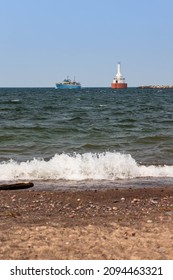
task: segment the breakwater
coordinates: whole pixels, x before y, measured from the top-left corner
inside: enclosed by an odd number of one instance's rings
[[[146,86],[140,86],[137,88],[144,88],[159,89],[172,89],[173,87],[173,85],[150,85]]]

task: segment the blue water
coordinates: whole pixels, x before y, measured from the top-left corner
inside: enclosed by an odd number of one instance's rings
[[[166,178],[172,181],[173,173],[173,89],[146,89],[132,88],[121,90],[114,90],[107,88],[84,88],[80,90],[59,90],[51,88],[0,88],[0,181],[29,180],[44,181],[51,180],[54,184],[58,182],[83,182],[104,180],[115,183],[119,180],[127,181],[138,178]]]

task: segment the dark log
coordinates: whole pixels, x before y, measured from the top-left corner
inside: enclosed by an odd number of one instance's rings
[[[15,183],[1,184],[0,186],[0,190],[14,190],[25,189],[33,187],[35,185],[31,182],[17,182],[19,183]]]

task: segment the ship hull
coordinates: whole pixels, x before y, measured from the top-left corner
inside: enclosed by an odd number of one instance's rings
[[[111,86],[112,89],[123,89],[127,88],[127,83],[112,83]]]
[[[55,88],[56,86],[56,89],[81,89],[81,85],[70,85],[60,84],[56,84]]]

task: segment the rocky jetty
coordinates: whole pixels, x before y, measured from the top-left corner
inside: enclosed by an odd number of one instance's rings
[[[159,89],[172,89],[173,87],[173,85],[150,85],[146,86],[140,86],[137,88],[144,88]]]

